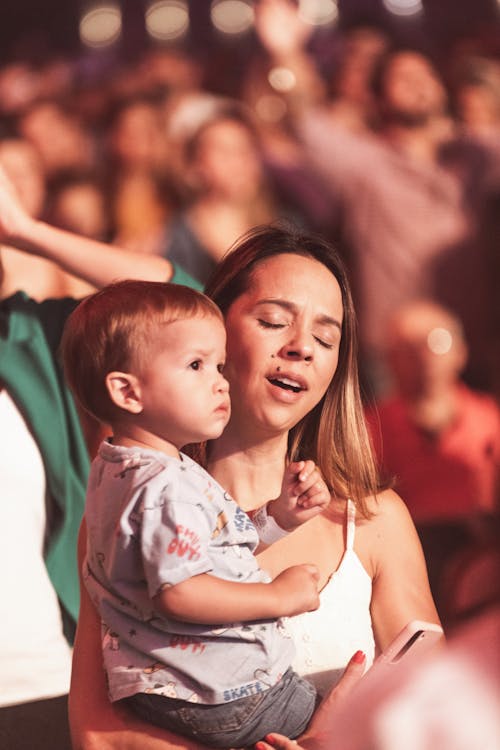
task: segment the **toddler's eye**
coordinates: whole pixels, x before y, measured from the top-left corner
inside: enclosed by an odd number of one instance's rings
[[[221,363],[217,365],[217,368],[218,372],[222,374],[225,366],[225,363]]]
[[[201,365],[201,361],[200,360],[196,360],[192,362],[191,362],[189,366],[191,369],[195,370],[199,370]]]

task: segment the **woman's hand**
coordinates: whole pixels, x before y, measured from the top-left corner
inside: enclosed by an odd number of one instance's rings
[[[336,717],[351,692],[361,679],[364,673],[366,656],[359,650],[354,655],[349,662],[341,679],[324,699],[314,714],[306,733],[297,741],[288,739],[282,735],[273,733],[268,735],[265,740],[259,742],[255,745],[256,750],[271,750],[278,748],[278,750],[333,750],[336,746],[334,738],[336,738],[335,729]]]

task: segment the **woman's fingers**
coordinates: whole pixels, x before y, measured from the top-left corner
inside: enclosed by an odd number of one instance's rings
[[[330,750],[334,745],[337,715],[339,710],[352,691],[362,678],[365,670],[366,656],[362,651],[358,651],[351,658],[340,681],[325,697],[314,714],[309,726],[305,733],[300,740],[302,750]],[[290,746],[284,745],[285,750]]]
[[[335,737],[335,726],[337,711],[363,676],[365,668],[366,656],[361,650],[353,655],[348,664],[341,679],[337,684],[323,700],[314,715],[307,731],[298,741],[292,740],[280,734],[273,733],[266,736],[266,738],[255,745],[255,750],[312,750],[331,750],[332,741]]]
[[[258,742],[255,746],[255,750],[302,750],[301,746],[294,740],[292,740],[280,734],[273,733],[266,736],[266,740]]]

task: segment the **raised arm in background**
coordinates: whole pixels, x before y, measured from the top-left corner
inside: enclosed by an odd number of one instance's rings
[[[52,260],[65,270],[87,281],[96,287],[100,287],[117,280],[130,277],[154,281],[168,281],[173,278],[175,269],[169,261],[159,256],[126,250],[65,231],[33,218],[28,215],[18,200],[12,185],[0,167],[0,243]]]

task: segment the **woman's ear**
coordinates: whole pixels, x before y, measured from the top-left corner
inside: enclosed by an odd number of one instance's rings
[[[107,374],[105,381],[108,392],[111,399],[116,406],[133,414],[138,414],[142,412],[143,408],[140,383],[137,377],[128,373],[114,371]]]

